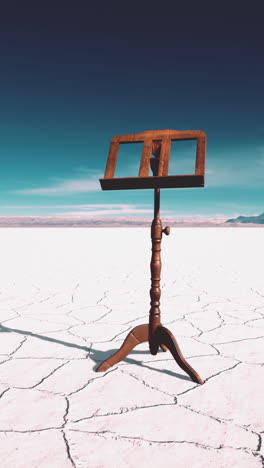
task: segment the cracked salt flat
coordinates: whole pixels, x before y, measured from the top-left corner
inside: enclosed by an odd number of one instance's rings
[[[0,439],[1,467],[108,468],[156,466],[201,468],[213,465],[217,468],[236,466],[247,468],[263,467],[263,394],[264,297],[263,276],[264,270],[263,229],[173,229],[170,236],[163,239],[162,247],[161,316],[163,322],[174,334],[186,358],[205,380],[204,385],[197,385],[178,367],[169,352],[150,355],[147,342],[139,345],[127,358],[104,373],[95,373],[95,366],[119,348],[131,327],[148,322],[150,275],[150,229],[0,229],[0,252],[2,267],[0,275]]]

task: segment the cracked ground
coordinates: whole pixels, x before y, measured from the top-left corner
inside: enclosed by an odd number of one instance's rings
[[[264,269],[263,228],[218,228],[172,229],[171,235],[162,240],[161,322],[173,332],[185,357],[205,381],[202,385],[195,384],[177,365],[169,351],[151,355],[145,342],[134,349],[127,358],[104,373],[95,373],[97,365],[115,352],[133,327],[148,322],[150,278],[150,230],[145,228],[95,229],[0,229],[0,448],[2,468],[71,468],[172,467],[186,468],[223,467],[256,468],[264,467],[263,433],[264,429],[263,404],[264,370],[263,361],[264,327]]]

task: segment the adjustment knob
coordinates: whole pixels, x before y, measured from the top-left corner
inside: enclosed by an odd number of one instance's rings
[[[167,226],[161,231],[166,235],[169,235],[170,233],[170,228],[171,227]]]

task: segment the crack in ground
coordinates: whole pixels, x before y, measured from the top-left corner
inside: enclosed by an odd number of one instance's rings
[[[251,429],[247,429],[250,427],[250,423],[249,425],[235,425],[257,436],[258,440],[258,442],[255,452],[253,449],[252,453],[254,456],[259,458],[262,464],[263,465],[260,465],[264,467],[264,458],[261,454],[260,452],[262,448],[262,440],[261,433],[257,433],[257,432]]]
[[[0,398],[8,391],[12,388],[10,387],[6,389],[0,394]]]
[[[215,344],[212,344],[204,342],[195,337],[193,337],[194,340],[201,344],[205,344],[210,346],[211,347],[216,351],[216,355],[221,355],[220,351],[216,348]],[[190,357],[189,355],[188,358]]]
[[[88,343],[90,343],[89,339],[81,336],[76,333],[75,333],[70,329],[74,327],[71,327],[66,331],[75,338],[82,340],[88,345]],[[88,353],[85,358],[87,358],[89,355],[91,351],[89,348],[88,350],[87,348],[87,353]],[[88,348],[88,346],[86,347]]]
[[[34,302],[30,302],[16,307],[15,308],[10,310],[13,312],[14,312],[18,309],[23,309],[28,307],[29,306],[34,305]]]
[[[80,322],[81,322],[82,325],[87,325],[95,323],[100,321],[105,317],[111,313],[113,309],[108,306],[104,304],[102,304],[101,307],[108,309],[108,311],[97,319],[96,319],[92,321],[85,321],[79,318],[71,313],[76,311],[69,311],[66,315],[70,316],[70,317],[74,318]],[[69,329],[79,326],[79,324],[75,324],[71,326],[70,327]],[[89,307],[97,307],[95,306],[86,306]],[[84,309],[86,309],[86,307],[81,308]],[[77,334],[76,336],[78,336]]]
[[[58,295],[59,295],[59,292],[57,292],[53,294],[52,295],[47,297],[47,298],[40,300],[39,303],[41,303],[45,302]]]
[[[263,316],[260,316],[262,317],[246,320],[248,321],[243,322],[244,325],[250,328],[255,329],[257,328],[255,327],[253,327],[247,324],[250,322],[254,322],[259,320],[263,320]]]
[[[42,322],[46,323],[57,324],[62,326],[65,325],[66,327],[70,327],[73,326],[68,323],[60,321],[47,319],[35,318],[35,317],[31,315],[28,315],[26,316],[30,318],[30,320],[36,321],[42,323]],[[44,332],[46,333],[50,332],[48,331]],[[75,318],[71,316],[70,318]],[[57,314],[59,315],[61,315],[62,314]],[[52,314],[55,315],[57,315],[56,314]],[[76,324],[73,325],[76,326]],[[61,330],[62,331],[65,329]],[[22,316],[21,318],[23,318]],[[78,320],[77,318],[76,320]],[[60,331],[59,329],[58,331]]]
[[[72,297],[74,296],[75,292],[73,291],[75,291],[79,288],[80,284],[80,282],[78,283],[77,284],[74,288],[73,290]]]
[[[92,349],[93,343],[90,342],[89,352],[87,354],[85,359],[88,359],[89,358],[92,351]]]
[[[103,307],[105,307],[109,309],[108,312],[107,311],[104,315],[97,319],[91,322],[86,322],[89,323],[94,323],[98,322],[111,313],[113,309],[107,306],[108,305],[103,305]]]
[[[77,420],[72,420],[71,423],[78,423],[85,420],[90,420],[90,419],[103,417],[110,416],[117,416],[125,414],[131,412],[143,409],[147,409],[159,407],[169,406],[173,406],[177,404],[177,402],[175,398],[175,403],[162,403],[144,406],[143,406],[121,407],[119,412],[111,412],[104,414],[97,414],[100,409],[100,408],[95,411],[91,416],[84,417]]]
[[[22,317],[21,316],[17,311],[13,310],[10,312],[13,312],[17,315],[15,316],[10,318],[2,321],[0,323],[2,325],[4,323],[14,319],[18,317]]]
[[[264,457],[260,452],[262,448],[262,438],[260,434],[255,432],[255,431],[250,430],[252,433],[257,435],[258,437],[258,444],[257,448],[255,452],[253,450],[253,455],[259,458],[261,463],[261,466],[264,467]]]
[[[228,419],[220,418],[215,417],[206,413],[204,413],[193,408],[189,405],[178,404],[179,407],[182,407],[188,410],[197,414],[205,416],[221,424],[225,424],[232,421],[232,419]]]
[[[68,305],[71,305],[72,303],[72,301],[67,301],[69,302],[63,303],[55,307],[55,309],[58,309]]]
[[[95,303],[98,304],[106,298],[109,291],[110,290],[106,290],[105,292],[104,290],[103,296]]]
[[[110,373],[116,371],[117,369],[117,367],[113,368],[112,368],[104,373],[104,374],[94,378],[90,379],[82,386],[78,389],[68,394],[68,396],[70,396],[77,393],[85,388],[91,383],[96,380],[103,378]]]
[[[175,361],[175,360],[172,355],[171,357],[160,359],[155,359],[155,361],[151,360],[144,360],[144,364],[139,364],[141,365],[145,367],[147,367],[143,365],[146,364],[151,363],[156,362],[154,363],[160,362],[164,362]],[[215,353],[212,353],[208,354],[204,354],[192,355],[188,355],[188,359],[193,358],[199,357],[216,356],[216,354]],[[120,361],[122,362],[118,363],[119,365],[126,366],[131,364]],[[158,352],[161,356],[163,352],[162,351],[158,351]],[[224,355],[223,357],[225,357]]]
[[[256,294],[263,298],[264,298],[264,294],[262,294],[258,291],[253,289],[254,288],[250,288],[251,291]]]
[[[62,427],[64,428],[66,425],[68,421],[68,416],[70,405],[70,404],[69,400],[67,396],[65,396],[66,404],[66,409],[64,414],[63,417],[64,422]]]
[[[76,465],[71,455],[70,450],[70,445],[68,441],[64,430],[62,428],[61,432],[63,436],[63,439],[65,443],[66,449],[67,457],[71,463],[74,468],[76,468]]]
[[[108,430],[96,431],[90,431],[70,428],[69,431],[89,434],[101,437],[107,440],[111,439],[120,440],[124,440],[138,446],[146,444],[150,446],[155,445],[164,447],[173,445],[182,444],[188,444],[196,446],[202,448],[206,450],[218,450],[225,449],[240,450],[246,453],[252,454],[252,450],[251,450],[246,447],[241,447],[225,446],[221,444],[217,446],[213,446],[197,442],[185,440],[169,440],[163,441],[148,439],[142,437],[132,436],[125,436],[121,435],[116,432]]]
[[[212,375],[205,379],[204,378],[204,383],[208,382],[208,381],[217,376],[227,371],[234,369],[239,365],[242,364],[242,361],[240,361],[236,360],[239,362],[237,362],[232,366],[226,369],[222,370],[217,373]]]
[[[205,379],[204,378],[203,384],[198,384],[193,387],[186,390],[182,392],[177,394],[178,397],[189,392],[202,385],[203,385],[210,380],[215,377],[227,371],[231,370],[235,368],[239,365],[243,363],[242,362],[241,360],[234,365],[230,367],[220,371],[215,374],[214,374],[210,376]]]
[[[213,344],[215,345],[219,345],[232,343],[245,341],[261,339],[264,338],[264,335],[261,336],[252,338],[251,336],[251,338],[247,338],[236,340],[229,341],[225,342],[219,342]]]
[[[135,319],[133,319],[129,321],[123,323],[122,325],[126,325],[134,322],[140,319],[142,319],[150,316],[148,315],[150,314],[145,314],[142,316],[138,317]]]
[[[184,314],[183,319],[185,320],[197,329],[200,333],[198,334],[198,338],[202,336],[204,334],[220,328],[224,325],[226,325],[225,321],[224,320],[218,311],[216,311],[216,315],[217,314],[219,318],[221,323],[217,326],[210,329],[204,331],[197,326],[194,325],[191,320],[186,318],[186,314],[187,315],[198,313],[202,313],[200,312],[192,312]],[[195,336],[194,334],[193,338]],[[211,304],[206,304],[209,305]]]
[[[198,332],[198,337],[199,337],[203,334],[203,330],[198,327],[198,326],[193,324],[191,320],[187,319],[185,315],[189,315],[188,314],[184,314],[183,316],[183,320],[184,320],[197,330],[198,330],[199,334]],[[195,336],[197,335],[192,335]]]
[[[25,356],[27,357],[21,356],[23,357],[17,357],[14,359],[19,360],[26,360],[24,359],[31,360],[35,360],[33,359],[40,360],[57,360],[62,361],[62,360],[66,361],[70,361],[69,360],[69,358],[60,357],[54,358],[56,357],[41,357]],[[83,360],[87,358],[85,357],[72,357],[70,360],[71,361],[79,360]],[[9,360],[8,358],[7,360]]]
[[[102,341],[99,343],[109,342],[107,341],[111,342],[115,340],[116,338],[124,333],[125,333],[131,330],[131,327],[129,327],[115,335],[111,340],[103,341]]]
[[[22,433],[20,434],[35,433],[42,432],[50,430],[61,430],[61,427],[49,427],[47,428],[43,428],[27,430],[15,430],[11,429],[7,430],[1,430],[0,428],[0,433]]]
[[[14,354],[18,351],[27,340],[27,336],[24,336],[24,339],[22,341],[14,351],[9,354],[9,358],[12,358]]]
[[[141,383],[145,386],[149,388],[160,392],[175,399],[176,398],[176,402],[177,402],[177,398],[175,396],[175,395],[165,391],[159,389],[159,388],[152,386],[146,382],[142,379],[138,377],[134,374],[129,372],[122,369],[118,369],[121,370],[119,371],[130,376]]]
[[[233,422],[233,419],[222,418],[218,418],[216,417],[203,412],[195,409],[188,405],[179,404],[178,406],[184,408],[197,414],[200,414],[204,416],[208,417],[213,420],[216,421],[221,424],[227,424],[231,422],[234,426],[242,429],[256,436],[258,440],[256,450],[251,450],[248,446],[247,449],[250,450],[255,456],[255,454],[260,455],[260,451],[262,446],[262,439],[260,434],[248,428],[250,425],[246,426],[244,425],[240,425]]]
[[[31,387],[26,387],[29,389],[33,389],[40,385],[41,384],[52,375],[58,370],[64,366],[71,361],[69,361],[69,360],[65,362],[64,362],[60,365],[54,369],[46,376],[41,379],[38,383]],[[17,387],[15,388],[19,388],[21,387]]]

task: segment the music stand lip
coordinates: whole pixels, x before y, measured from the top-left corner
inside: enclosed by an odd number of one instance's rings
[[[102,190],[118,190],[141,189],[170,188],[183,188],[204,187],[204,175],[173,175],[171,176],[156,176],[140,177],[118,178],[108,178],[100,179],[99,178]]]

